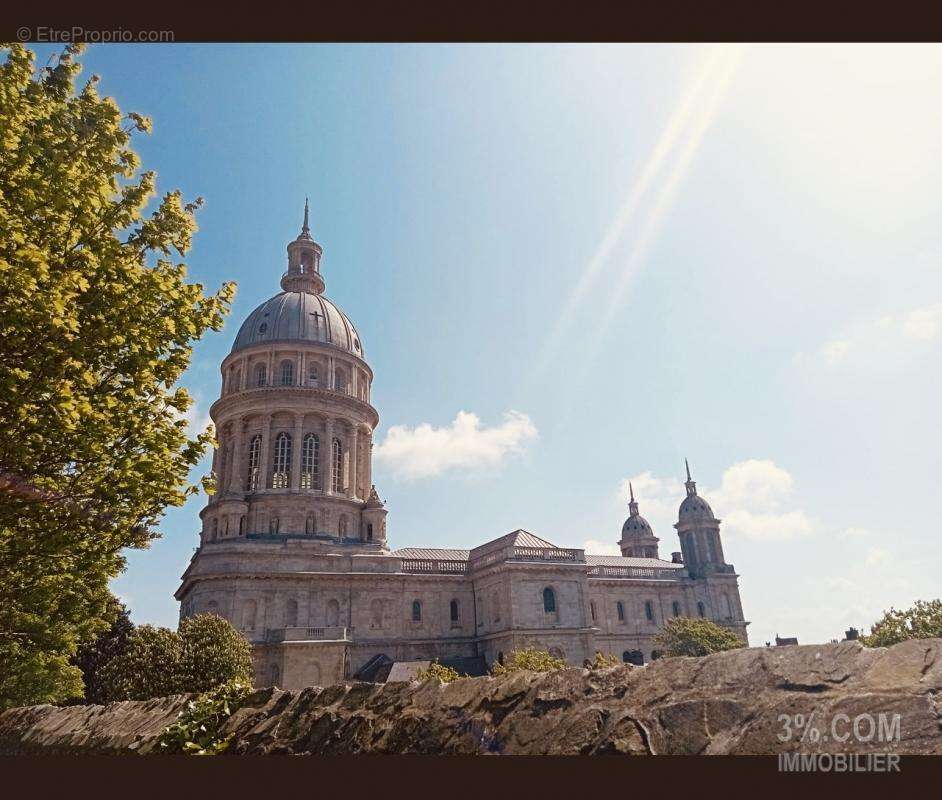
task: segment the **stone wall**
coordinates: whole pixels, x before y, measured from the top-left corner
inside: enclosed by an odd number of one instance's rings
[[[743,649],[702,658],[663,659],[645,667],[622,666],[593,672],[573,668],[547,674],[515,673],[499,678],[463,679],[444,686],[437,683],[345,684],[286,693],[275,688],[256,691],[219,732],[232,737],[231,754],[415,753],[582,754],[759,754],[785,752],[942,753],[942,639],[905,642],[892,648],[865,649],[857,641],[833,645]],[[145,702],[62,708],[47,706],[10,710],[0,714],[0,753],[145,753],[153,751],[158,734],[184,706],[184,697]],[[852,734],[855,719],[877,720],[881,714],[888,720],[883,729],[898,733],[885,742],[876,734],[867,742]],[[799,713],[806,721],[813,714],[820,732],[836,731],[849,738],[801,736],[793,723]],[[782,715],[792,720],[792,737],[783,740]]]

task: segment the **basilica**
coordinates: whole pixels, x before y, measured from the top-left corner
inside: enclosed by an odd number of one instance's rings
[[[656,655],[654,638],[666,620],[680,615],[712,619],[747,639],[736,571],[725,559],[718,521],[687,470],[686,493],[675,525],[681,549],[662,560],[658,540],[632,493],[618,543],[622,556],[601,556],[558,546],[528,531],[514,530],[468,550],[413,547],[389,550],[386,509],[371,479],[372,437],[380,419],[370,400],[373,374],[354,323],[325,294],[321,247],[311,236],[306,203],[303,228],[287,248],[288,262],[279,293],[256,308],[243,323],[223,364],[221,395],[211,408],[218,444],[213,461],[216,490],[201,513],[200,542],[175,594],[183,617],[211,611],[230,620],[252,644],[256,683],[293,689],[351,679],[382,680],[399,664],[437,659],[470,674],[480,674],[514,650],[536,646],[579,666],[598,651],[641,665]]]

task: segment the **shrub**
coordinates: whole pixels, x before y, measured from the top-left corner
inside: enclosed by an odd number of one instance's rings
[[[590,662],[588,668],[594,670],[603,669],[618,666],[622,663],[616,656],[602,653],[601,651],[597,651],[592,662]]]
[[[663,629],[655,638],[661,652],[659,657],[684,656],[702,656],[718,652],[744,647],[745,643],[735,634],[727,628],[705,619],[694,619],[683,617],[676,617],[667,621]]]
[[[436,659],[425,669],[418,671],[416,675],[416,680],[423,682],[430,680],[438,680],[441,684],[446,684],[464,676],[454,669],[441,664]]]
[[[180,693],[204,692],[231,681],[251,684],[252,670],[250,645],[224,618],[212,614],[200,614],[182,621],[178,632],[146,625],[138,627],[128,638],[126,648],[100,670],[103,701],[127,700],[140,700]]]
[[[164,729],[159,739],[160,749],[166,753],[182,753],[190,755],[214,755],[224,752],[232,736],[220,738],[218,731],[234,711],[238,709],[251,690],[250,685],[240,680],[233,680],[202,694],[194,700],[190,700],[176,722]]]
[[[905,610],[897,610],[891,607],[880,620],[873,625],[870,635],[861,637],[861,642],[868,647],[886,647],[906,640],[942,637],[942,600],[937,599],[930,601],[918,600],[912,608]]]
[[[522,670],[538,672],[547,672],[562,669],[567,666],[565,659],[554,657],[549,652],[531,648],[526,648],[521,650],[513,651],[503,664],[497,662],[492,665],[491,674],[497,676],[512,672]]]
[[[182,620],[178,631],[182,646],[178,674],[178,692],[201,692],[209,690],[226,681],[239,680],[250,685],[252,680],[251,646],[245,638],[224,618],[214,614],[199,614]]]

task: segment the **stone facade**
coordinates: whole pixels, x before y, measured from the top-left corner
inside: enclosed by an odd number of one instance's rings
[[[469,550],[414,548],[388,550],[385,509],[371,481],[372,435],[380,417],[369,401],[373,374],[353,323],[324,295],[320,246],[310,237],[307,207],[302,232],[288,247],[288,269],[281,278],[282,292],[259,306],[246,320],[222,366],[222,394],[210,410],[219,443],[212,462],[218,489],[202,512],[200,543],[176,593],[183,617],[210,611],[229,619],[253,643],[257,683],[294,688],[329,683],[367,673],[374,663],[436,659],[488,666],[513,650],[531,646],[547,649],[577,666],[600,650],[636,664],[651,660],[655,636],[667,618],[680,615],[708,617],[747,638],[735,570],[725,560],[717,520],[687,472],[687,496],[679,510],[677,529],[682,549],[669,562],[658,557],[658,539],[639,511],[633,492],[619,545],[623,556],[597,556],[555,545],[521,529]]]

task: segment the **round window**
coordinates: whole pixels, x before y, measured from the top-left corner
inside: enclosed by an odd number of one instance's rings
[[[260,334],[264,334],[267,330],[267,323],[263,322],[259,327],[259,332]]]

